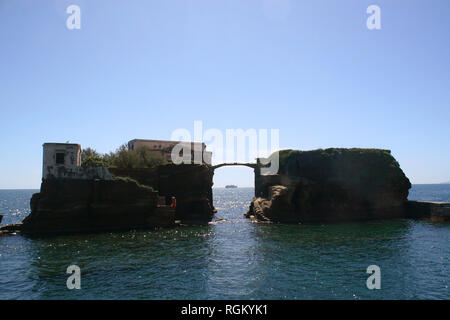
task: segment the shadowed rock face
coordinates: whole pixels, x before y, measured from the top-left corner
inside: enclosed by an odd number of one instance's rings
[[[177,204],[176,209],[176,219],[186,224],[206,224],[212,219],[214,211],[212,195],[213,175],[214,171],[210,166],[204,165],[182,164],[179,165],[169,164],[154,168],[142,169],[110,168],[110,172],[115,176],[130,177],[141,184],[152,187],[157,190],[160,196],[165,196],[170,197],[175,196]]]
[[[175,225],[175,219],[187,224],[207,224],[212,218],[214,210],[212,203],[212,181],[213,171],[210,167],[203,165],[166,165],[158,167],[143,169],[134,169],[116,168],[110,169],[111,173],[116,176],[116,180],[92,180],[53,178],[43,180],[40,192],[33,195],[30,203],[32,212],[29,216],[25,218],[20,228],[21,232],[31,234],[48,234],[71,233],[89,231],[113,230],[167,226]],[[177,203],[176,209],[158,205],[158,196],[176,197]]]
[[[21,229],[23,233],[35,234],[58,233],[124,229],[172,225],[174,221],[174,214],[161,213],[157,209],[157,193],[149,188],[141,186],[132,181],[53,179],[47,179],[42,182],[40,193],[34,194],[31,200],[31,214],[24,219]]]
[[[382,219],[405,217],[405,204],[411,184],[400,168],[398,163],[392,156],[388,150],[370,149],[332,149],[305,151],[284,150],[280,152],[280,167],[279,174],[275,176],[261,176],[256,187],[262,190],[260,197],[253,201],[247,216],[252,216],[258,220],[285,222],[333,222],[359,220]]]
[[[431,221],[435,222],[439,222],[450,221],[450,203],[443,202],[421,201],[407,201],[406,205],[408,216],[411,218],[427,218],[431,219]]]

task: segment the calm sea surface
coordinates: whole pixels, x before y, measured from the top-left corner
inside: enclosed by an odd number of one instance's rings
[[[214,203],[219,212],[215,216],[229,220],[202,227],[185,227],[152,231],[134,231],[118,233],[89,234],[33,239],[17,235],[0,237],[0,299],[450,299],[450,224],[407,220],[321,225],[269,225],[253,224],[243,217],[253,195],[252,188],[224,189],[214,189]],[[2,224],[20,222],[29,212],[29,199],[36,190],[0,190],[0,213],[5,215]],[[450,185],[413,185],[409,199],[450,201]],[[368,290],[366,286],[367,267],[374,264],[381,268],[381,290]],[[81,268],[81,290],[68,290],[66,268],[74,263]]]

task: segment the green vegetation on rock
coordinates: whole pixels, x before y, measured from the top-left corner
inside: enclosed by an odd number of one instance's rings
[[[306,167],[319,167],[324,169],[337,161],[347,163],[350,165],[361,161],[365,163],[365,164],[384,165],[388,164],[395,168],[399,168],[399,164],[392,156],[390,150],[381,149],[359,148],[329,148],[325,149],[321,149],[306,151],[288,149],[279,151],[279,173],[289,173],[294,174],[296,170],[294,169],[301,169]],[[273,158],[274,154],[269,157]]]
[[[138,187],[147,189],[148,190],[152,192],[157,192],[153,187],[145,185],[140,184],[138,181],[129,177],[114,176],[114,180],[116,181],[120,181],[128,183],[135,183]]]
[[[99,156],[88,156],[83,159],[81,165],[84,167],[99,167],[103,166],[108,167],[108,163],[103,157]]]
[[[92,148],[83,149],[81,157],[82,161],[82,166],[89,167],[105,166],[111,168],[126,168],[130,169],[139,168],[152,168],[157,166],[166,164],[167,162],[160,152],[156,151],[152,151],[145,147],[141,147],[135,150],[130,150],[126,144],[121,146],[114,152],[102,155]]]

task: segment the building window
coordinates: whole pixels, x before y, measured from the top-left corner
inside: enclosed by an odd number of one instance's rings
[[[56,155],[56,164],[63,165],[65,164],[65,154],[61,152],[57,152]]]

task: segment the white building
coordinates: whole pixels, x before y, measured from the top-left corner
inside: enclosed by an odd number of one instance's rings
[[[90,167],[89,168],[81,167],[81,145],[77,144],[63,143],[43,143],[43,165],[42,178],[45,179],[58,178],[81,179],[101,179],[110,180],[113,178],[106,167]]]
[[[60,176],[66,171],[75,171],[77,167],[81,167],[81,147],[79,144],[59,143],[44,143],[43,148],[43,178],[56,177]]]

